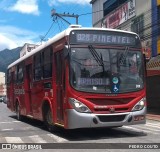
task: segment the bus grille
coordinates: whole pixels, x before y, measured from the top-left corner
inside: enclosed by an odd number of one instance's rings
[[[99,120],[102,122],[116,122],[123,121],[124,120],[126,115],[112,115],[108,116],[98,116]]]
[[[94,104],[97,105],[118,105],[127,104],[133,100],[135,98],[123,98],[119,99],[118,97],[118,99],[114,98],[115,99],[111,98],[113,99],[103,99],[105,98],[93,99],[94,98],[90,99],[92,98],[87,98],[87,100],[88,100]]]

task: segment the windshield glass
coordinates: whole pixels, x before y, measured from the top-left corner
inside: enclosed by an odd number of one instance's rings
[[[142,55],[140,51],[133,50],[129,50],[128,46],[124,49],[104,49],[94,48],[91,46],[87,47],[89,48],[72,48],[70,54],[70,82],[71,84],[76,90],[88,92],[103,93],[122,93],[136,91],[142,89],[144,85],[144,72],[143,68]]]

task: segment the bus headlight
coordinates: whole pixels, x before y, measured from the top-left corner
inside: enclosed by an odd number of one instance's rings
[[[85,105],[79,101],[73,98],[69,98],[69,102],[74,109],[79,112],[84,113],[91,113],[91,110]]]
[[[146,98],[145,97],[141,99],[132,109],[132,111],[138,111],[142,110],[145,106]]]

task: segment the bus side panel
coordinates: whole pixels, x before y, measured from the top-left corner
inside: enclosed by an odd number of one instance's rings
[[[64,85],[63,83],[64,79],[63,81],[64,77],[63,79],[64,72],[63,74],[64,70],[64,68],[63,64],[64,66],[63,55],[63,50],[57,52],[55,53],[55,57],[56,73],[55,71],[56,75],[56,92],[55,90],[56,94],[56,106],[57,112],[56,116],[57,120],[56,120],[58,123],[63,125],[64,123],[64,111],[63,113],[64,109],[63,105],[64,97]],[[59,62],[60,61],[62,62]]]
[[[57,107],[56,109],[57,105],[57,101],[56,103],[57,99],[57,93],[56,89],[57,91],[56,77],[56,62],[53,54],[53,69],[52,76],[52,80],[53,86],[52,84],[53,94],[53,100],[52,105],[53,109],[52,110],[53,118],[53,122],[56,123],[57,123]]]
[[[9,81],[11,82],[8,82],[7,87],[7,97],[8,99],[7,106],[11,111],[15,111],[14,102],[14,79],[15,75],[14,72],[11,72],[11,77]]]
[[[20,111],[21,115],[26,115],[26,111],[25,98],[25,93],[24,84],[22,83],[20,84],[16,84],[15,87],[15,102],[19,102],[20,107]]]
[[[32,63],[30,62],[28,63],[26,63],[25,68],[25,77],[24,81],[25,91],[25,101],[26,111],[26,115],[28,115],[33,116],[32,107],[32,99],[31,97],[32,91],[31,89],[33,85],[32,79],[33,75],[32,70]]]
[[[42,101],[44,97],[44,88],[43,81],[36,81],[38,82],[33,82],[33,85],[31,89],[31,96],[32,102],[31,100],[32,104],[32,107],[33,117],[37,119],[41,119],[42,117],[41,109]]]

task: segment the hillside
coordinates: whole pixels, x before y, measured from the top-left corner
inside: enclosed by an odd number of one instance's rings
[[[7,49],[0,51],[0,72],[6,72],[8,65],[10,64],[19,58],[19,54],[20,54],[21,47],[19,47],[11,50]]]

